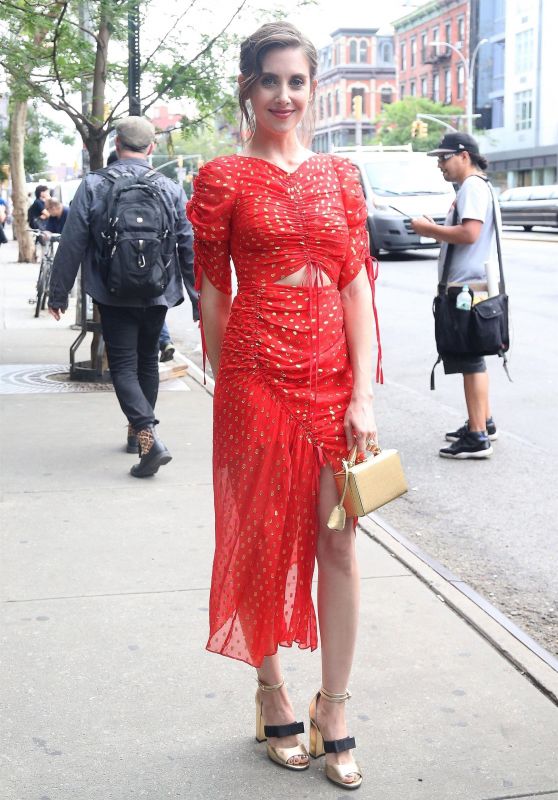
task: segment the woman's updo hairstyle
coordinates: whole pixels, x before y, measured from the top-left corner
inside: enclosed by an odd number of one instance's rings
[[[318,64],[318,55],[315,47],[293,24],[281,21],[264,24],[254,33],[242,42],[240,53],[240,71],[243,79],[239,84],[239,104],[241,112],[241,133],[245,126],[249,132],[248,139],[255,133],[255,121],[249,98],[250,91],[262,74],[262,63],[264,58],[269,51],[278,48],[301,48],[308,60],[310,80],[315,80]],[[313,104],[310,104],[312,119],[307,133],[311,136],[310,132],[313,128]]]

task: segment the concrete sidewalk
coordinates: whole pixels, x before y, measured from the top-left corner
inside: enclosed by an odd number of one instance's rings
[[[9,365],[0,376],[2,524],[2,678],[0,692],[3,717],[0,796],[4,800],[120,800],[124,798],[219,800],[226,798],[336,798],[347,795],[325,780],[321,760],[303,774],[289,773],[270,763],[254,740],[254,673],[248,666],[204,652],[213,539],[210,454],[211,396],[190,377],[160,394],[161,435],[175,459],[151,480],[137,481],[127,474],[134,457],[123,453],[125,426],[112,391],[77,391],[47,378],[27,380],[32,365],[67,363],[67,348],[77,333],[44,317],[27,324],[33,310],[24,302],[37,267],[1,263],[0,363]],[[358,797],[381,800],[496,800],[558,796],[558,711],[548,694],[558,694],[558,674],[502,628],[499,651],[485,639],[482,620],[451,610],[451,589],[439,575],[431,579],[370,520],[357,535],[362,574],[361,628],[348,712],[366,779]],[[285,672],[298,718],[307,720],[307,705],[320,680],[319,653],[283,650]],[[500,651],[531,667],[544,692],[523,675]]]

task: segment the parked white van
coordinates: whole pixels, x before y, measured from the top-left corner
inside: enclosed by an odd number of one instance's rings
[[[430,216],[437,224],[443,224],[455,197],[453,185],[445,181],[437,165],[436,159],[429,157],[424,153],[412,152],[412,145],[390,146],[377,146],[334,148],[334,153],[349,159],[358,167],[368,209],[368,223],[372,254],[377,256],[381,250],[390,252],[439,247],[434,239],[417,235],[410,226],[411,218],[422,215]]]

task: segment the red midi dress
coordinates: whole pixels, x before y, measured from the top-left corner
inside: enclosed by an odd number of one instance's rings
[[[317,504],[320,467],[327,461],[336,468],[347,450],[343,424],[353,385],[343,321],[340,291],[366,266],[374,286],[366,225],[367,211],[356,169],[345,159],[318,153],[290,173],[263,159],[236,155],[220,157],[203,166],[195,180],[193,197],[187,211],[193,226],[196,284],[200,290],[202,273],[219,291],[231,294],[231,257],[239,285],[224,338],[214,396],[213,465],[216,536],[210,599],[210,631],[207,649],[258,666],[281,645],[317,648],[317,628],[311,593],[317,538]],[[306,266],[304,285],[294,287],[276,283]]]

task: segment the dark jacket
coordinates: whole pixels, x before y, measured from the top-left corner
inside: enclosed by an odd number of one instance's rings
[[[66,223],[69,211],[68,207],[64,207],[62,213],[60,216],[61,217],[51,216],[47,218],[46,223],[44,230],[54,234],[58,234],[62,233]]]
[[[82,181],[71,204],[53,266],[49,288],[49,307],[67,309],[68,295],[75,281],[80,264],[85,291],[99,304],[124,307],[143,307],[161,305],[172,307],[183,302],[181,272],[192,286],[193,268],[192,229],[185,213],[186,198],[183,189],[168,178],[162,178],[159,183],[162,195],[176,209],[177,219],[176,232],[178,261],[175,256],[169,268],[170,280],[164,294],[154,298],[144,299],[130,299],[116,298],[108,291],[103,280],[100,267],[102,234],[107,224],[107,197],[112,184],[100,174],[90,173]],[[150,168],[147,160],[131,158],[119,160],[110,166],[114,170],[141,174]]]
[[[35,229],[44,229],[46,221],[39,218],[45,207],[45,202],[37,197],[28,209],[27,216],[29,227]]]

